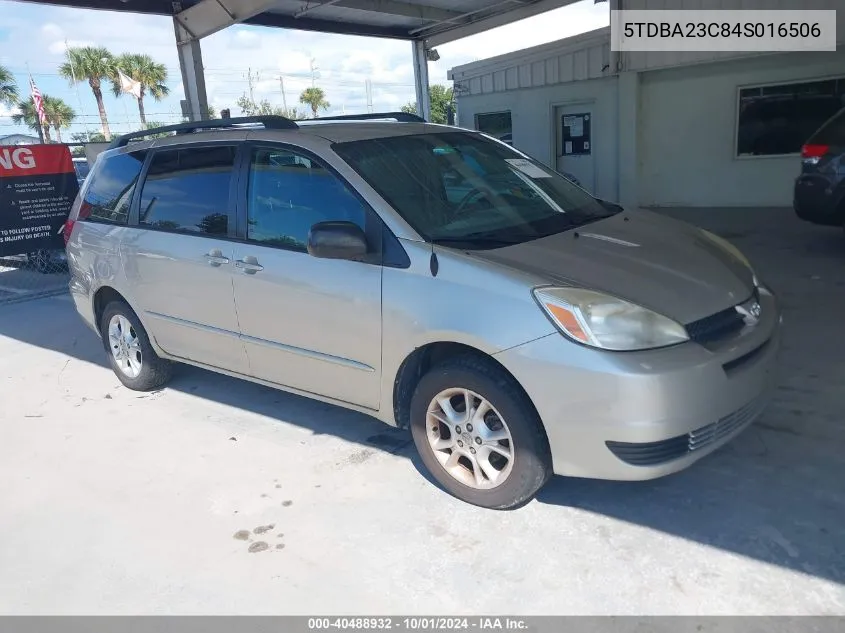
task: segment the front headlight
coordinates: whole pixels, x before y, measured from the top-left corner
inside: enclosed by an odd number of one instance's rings
[[[536,300],[550,318],[565,335],[580,343],[606,350],[629,351],[659,348],[684,342],[690,338],[683,326],[669,318],[627,301],[595,291],[576,288],[558,288],[544,287],[533,290]]]

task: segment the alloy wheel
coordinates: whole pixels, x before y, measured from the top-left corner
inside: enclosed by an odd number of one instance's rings
[[[137,378],[142,371],[142,352],[139,339],[135,330],[127,318],[117,313],[109,320],[108,335],[110,349],[117,366],[124,375],[130,378]]]
[[[512,471],[514,459],[512,436],[505,421],[488,400],[473,391],[462,388],[450,388],[441,392],[434,397],[428,407],[426,417],[426,436],[433,453],[445,471],[462,484],[477,489],[490,489],[502,485]]]

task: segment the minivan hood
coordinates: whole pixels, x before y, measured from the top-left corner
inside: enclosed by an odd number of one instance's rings
[[[472,257],[512,268],[539,278],[541,283],[572,285],[600,291],[625,299],[669,317],[682,324],[687,324],[745,301],[753,292],[753,272],[705,235],[701,230],[691,225],[650,212],[639,210],[622,213],[579,228],[525,243],[492,250],[469,252]]]

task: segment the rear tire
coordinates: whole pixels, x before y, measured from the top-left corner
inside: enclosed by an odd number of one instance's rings
[[[410,420],[412,436],[422,460],[430,474],[452,495],[468,503],[491,509],[515,509],[529,502],[549,479],[552,473],[550,452],[543,426],[532,404],[517,383],[501,368],[490,361],[470,354],[449,360],[434,367],[420,379],[411,401]],[[470,401],[470,416],[465,412]]]
[[[111,301],[104,310],[100,322],[100,333],[112,368],[118,378],[126,387],[135,391],[150,391],[161,388],[169,381],[172,375],[172,363],[159,357],[152,348],[147,334],[134,311],[124,301]]]

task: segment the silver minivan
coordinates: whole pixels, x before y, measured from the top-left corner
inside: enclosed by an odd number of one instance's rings
[[[100,335],[117,377],[131,390],[153,390],[167,384],[174,362],[187,363],[358,410],[410,431],[423,462],[443,488],[464,501],[490,508],[515,508],[530,500],[552,474],[621,480],[644,480],[680,471],[735,437],[759,415],[771,393],[781,319],[776,299],[738,249],[714,234],[651,212],[625,209],[594,197],[558,173],[504,143],[467,129],[428,124],[407,116],[372,115],[373,120],[294,122],[278,117],[196,122],[124,136],[99,156],[76,201],[65,228],[72,297],[81,316]]]

